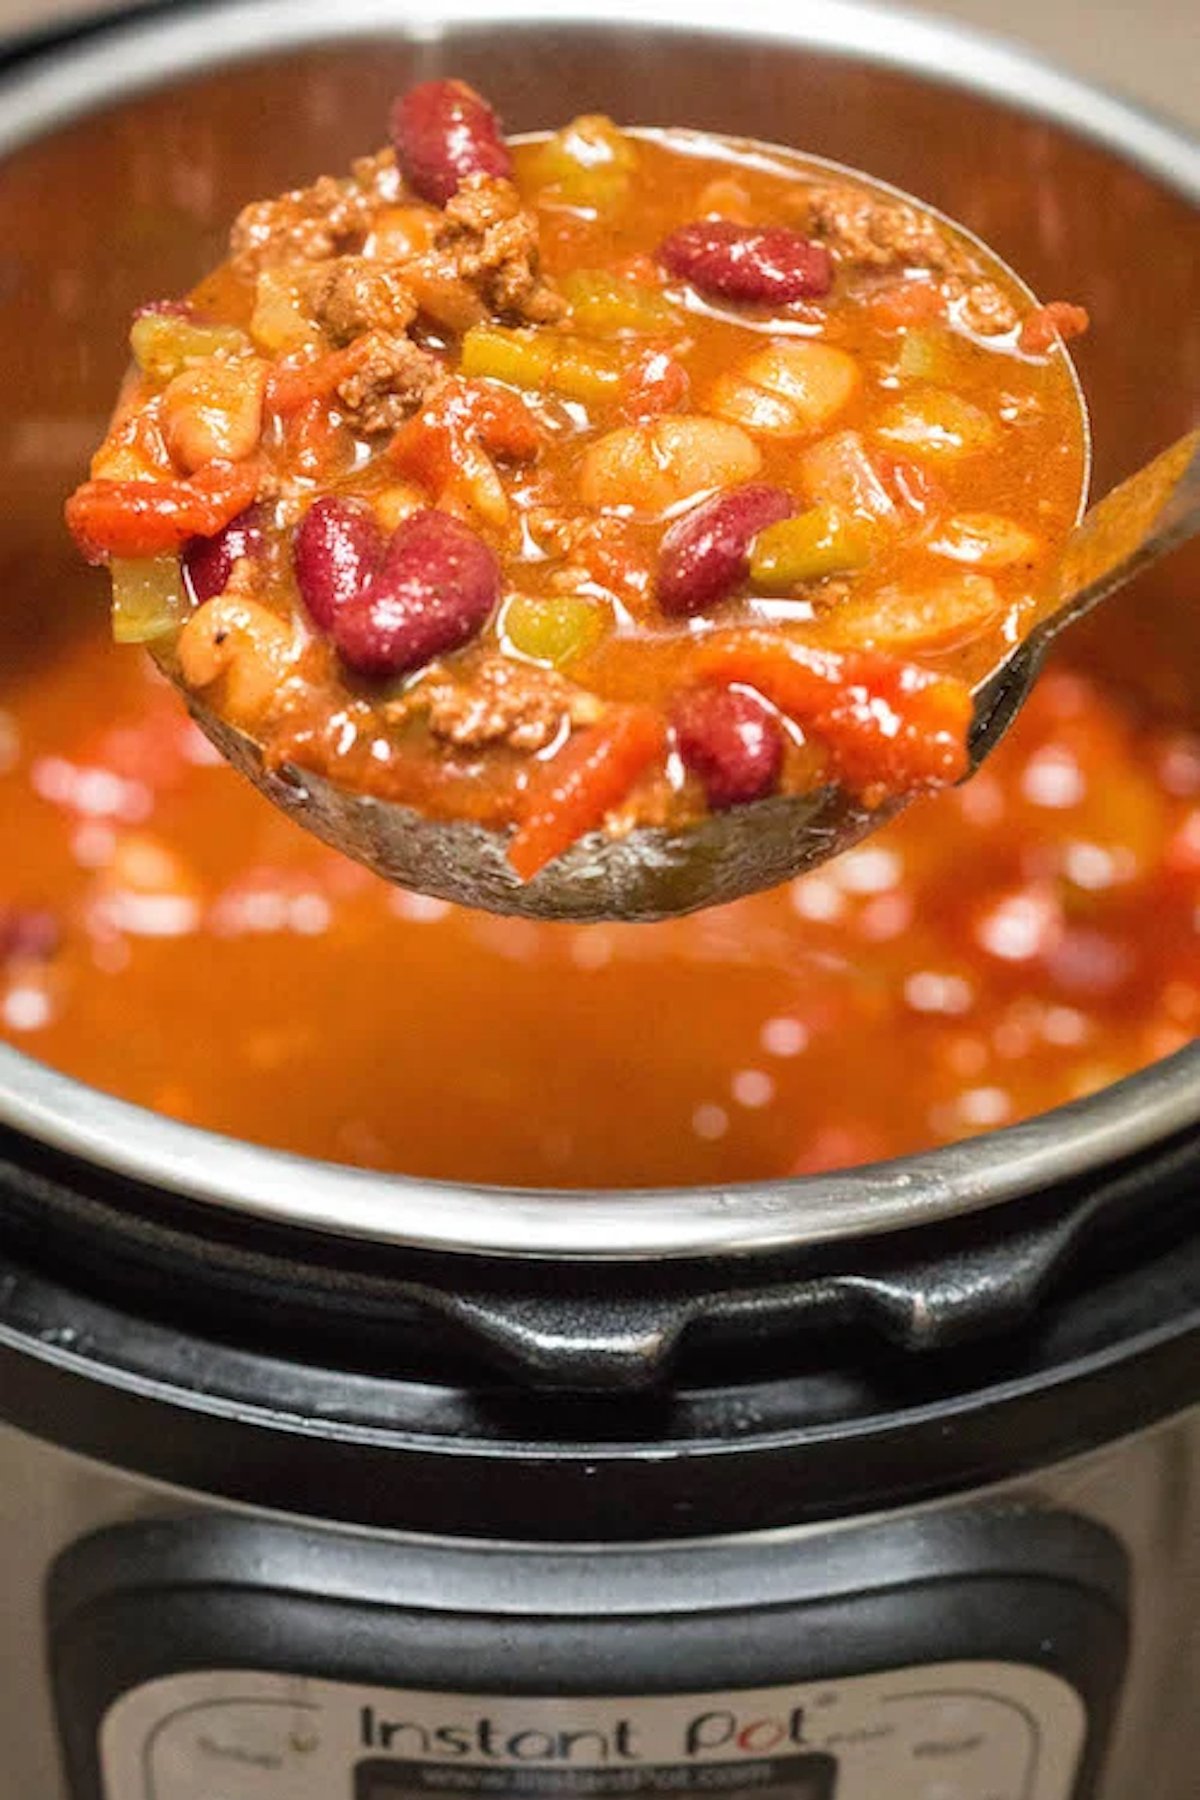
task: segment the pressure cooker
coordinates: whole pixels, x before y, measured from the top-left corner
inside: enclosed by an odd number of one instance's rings
[[[0,1047],[0,1591],[3,1595],[0,1800],[408,1800],[419,1795],[630,1796],[755,1793],[801,1800],[1192,1800],[1200,1751],[1200,1052],[1194,1045],[1089,1099],[971,1143],[843,1175],[697,1192],[532,1194],[387,1178],[217,1138],[125,1105]],[[361,120],[361,96],[446,70],[486,85],[514,130],[585,110],[755,134],[865,167],[969,220],[1032,279],[1070,264],[1089,294],[1118,295],[1120,323],[1088,352],[1100,485],[1191,424],[1200,358],[1200,145],[1006,47],[905,14],[818,0],[745,9],[645,0],[590,9],[561,0],[254,1],[159,8],[10,46],[0,115],[1,307],[23,259],[73,217],[53,278],[101,295],[106,243],[120,241],[123,279],[156,292],[173,248],[117,229],[137,145],[161,144],[157,180],[202,191],[215,237],[237,193],[282,187],[298,129],[315,166],[339,166]],[[7,346],[9,407],[0,453],[14,512],[50,518],[76,474],[77,442],[37,419],[37,357],[70,357],[79,330],[48,308],[43,342]],[[1131,596],[1200,686],[1199,565],[1182,558]]]

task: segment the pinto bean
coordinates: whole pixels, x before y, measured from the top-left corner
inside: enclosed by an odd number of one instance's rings
[[[391,113],[391,133],[400,169],[419,198],[443,207],[468,176],[479,175],[494,178],[512,178],[512,160],[496,113],[475,90],[459,80],[435,80],[418,85],[398,99]]]
[[[669,234],[658,250],[659,259],[671,274],[685,280],[706,296],[735,302],[783,305],[806,298],[819,298],[828,293],[833,281],[833,263],[828,249],[783,226],[756,227],[722,219],[697,220]]]
[[[726,599],[747,576],[751,545],[759,531],[790,516],[796,508],[792,497],[786,490],[762,484],[750,484],[713,496],[677,520],[666,532],[661,545],[657,581],[657,596],[661,610],[671,616],[685,616],[704,611]]]
[[[484,542],[458,520],[443,512],[427,509],[410,515],[398,528],[372,581],[337,610],[332,629],[333,639],[346,665],[363,676],[388,678],[413,670],[464,645],[480,631],[500,598],[500,569],[494,554]]]
[[[678,698],[672,713],[678,751],[687,769],[702,782],[710,809],[718,811],[764,798],[776,789],[784,756],[784,736],[777,717],[758,696],[741,689],[713,685],[687,691]]]
[[[257,601],[222,594],[203,605],[186,623],[179,636],[177,648],[181,672],[189,688],[204,689],[221,679],[223,684],[219,711],[235,725],[251,729],[267,715],[296,652],[293,628]]]
[[[844,407],[860,385],[861,375],[853,357],[836,347],[803,339],[770,344],[717,378],[709,396],[713,411],[751,431],[783,437],[798,436],[825,427]]]
[[[261,437],[267,365],[257,358],[243,358],[233,362],[208,361],[188,369],[174,378],[163,395],[162,422],[170,452],[185,473],[192,474],[214,461],[241,462],[254,453]]]
[[[293,547],[294,569],[305,606],[314,623],[323,631],[332,631],[342,610],[361,595],[381,561],[385,540],[372,510],[364,501],[326,495],[313,504],[297,529]]]
[[[656,517],[704,492],[752,480],[761,466],[761,454],[751,438],[736,425],[701,415],[665,414],[649,422],[617,428],[591,445],[583,457],[580,474],[580,492],[585,504],[606,509],[625,508],[643,517]]]

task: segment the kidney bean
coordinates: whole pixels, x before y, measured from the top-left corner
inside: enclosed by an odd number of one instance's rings
[[[678,519],[666,532],[661,543],[657,582],[657,598],[662,611],[670,616],[686,616],[701,612],[727,598],[748,575],[750,549],[753,539],[761,530],[794,514],[794,498],[785,490],[762,484],[749,484],[715,495]]]
[[[369,506],[363,501],[326,495],[312,505],[295,533],[292,560],[303,600],[313,622],[323,631],[332,632],[343,609],[361,596],[383,557],[384,537]]]
[[[828,293],[833,281],[833,262],[827,249],[785,226],[745,227],[723,219],[690,222],[668,236],[658,250],[659,259],[671,274],[685,280],[706,296],[738,302],[784,305],[805,298],[819,298]]]
[[[245,558],[258,558],[265,548],[263,509],[256,505],[242,512],[212,538],[193,538],[185,548],[183,559],[184,572],[193,597],[199,605],[225,592],[235,563]]]
[[[495,178],[512,178],[512,160],[497,116],[485,100],[466,83],[456,80],[431,80],[412,89],[395,101],[391,116],[391,134],[400,169],[418,197],[443,207],[467,177],[476,173]]]
[[[764,798],[776,789],[783,761],[784,734],[776,717],[759,698],[748,692],[731,687],[709,686],[686,691],[675,702],[673,721],[679,753],[687,769],[702,782],[709,806],[716,812]]]
[[[410,515],[396,530],[373,581],[337,611],[331,635],[346,665],[361,675],[384,678],[414,670],[470,641],[482,627],[500,598],[500,569],[494,554],[474,532],[449,514],[427,508]]]
[[[0,963],[41,962],[49,959],[58,951],[62,938],[62,931],[54,914],[43,908],[0,908]]]

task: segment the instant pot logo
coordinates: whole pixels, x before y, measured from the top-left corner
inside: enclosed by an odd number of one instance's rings
[[[370,1704],[359,1709],[361,1748],[410,1761],[595,1766],[715,1759],[766,1758],[805,1746],[803,1706],[768,1712],[713,1704],[692,1710],[681,1706],[669,1724],[660,1717],[655,1719],[650,1743],[638,1718],[618,1715],[599,1723],[562,1725],[521,1718],[514,1707],[506,1707],[503,1716],[482,1713],[463,1721],[445,1722],[409,1717],[388,1718]]]

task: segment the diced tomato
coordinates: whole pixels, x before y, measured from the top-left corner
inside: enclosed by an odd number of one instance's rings
[[[310,479],[318,479],[342,472],[352,464],[354,455],[353,441],[347,427],[338,421],[324,399],[314,399],[287,419],[286,440],[288,460],[296,472]]]
[[[544,435],[526,402],[515,392],[493,383],[481,381],[464,384],[462,398],[468,416],[479,435],[480,442],[489,453],[504,460],[521,463],[535,460],[544,444]]]
[[[624,379],[624,399],[622,409],[626,417],[635,421],[685,409],[690,385],[688,373],[682,364],[666,350],[649,348],[634,359]]]
[[[102,563],[110,557],[126,559],[149,558],[180,551],[192,537],[212,537],[257,499],[261,468],[255,460],[236,464],[214,462],[188,479],[143,480],[91,480],[79,488],[66,504],[66,522],[83,555],[92,563]]]
[[[548,762],[539,764],[526,790],[521,821],[508,846],[508,860],[522,881],[528,881],[584,834],[601,825],[606,814],[626,797],[637,779],[666,749],[666,731],[661,717],[649,708],[628,707],[613,711],[603,722],[578,734]]]
[[[466,458],[466,452],[476,444],[501,459],[522,463],[536,458],[544,443],[543,433],[530,409],[518,395],[491,382],[447,382],[424,406],[398,429],[387,454],[396,469],[436,494],[451,483]]]
[[[357,372],[371,348],[370,337],[363,336],[345,348],[333,351],[304,362],[281,362],[276,364],[269,374],[265,403],[267,411],[285,419],[292,417],[316,402],[330,402],[340,386]]]
[[[946,313],[946,301],[939,285],[929,281],[905,280],[877,291],[867,303],[872,320],[881,330],[896,330],[933,321]]]
[[[744,683],[754,688],[817,739],[828,751],[833,775],[853,793],[871,802],[950,784],[967,773],[966,740],[972,717],[972,697],[965,683],[874,652],[831,652],[802,646],[761,631],[751,630],[717,637],[699,648],[693,666],[698,677]]]
[[[1090,322],[1088,313],[1083,307],[1064,302],[1051,302],[1033,309],[1026,317],[1022,325],[1018,340],[1020,351],[1030,355],[1043,355],[1058,341],[1065,342],[1085,332]]]

